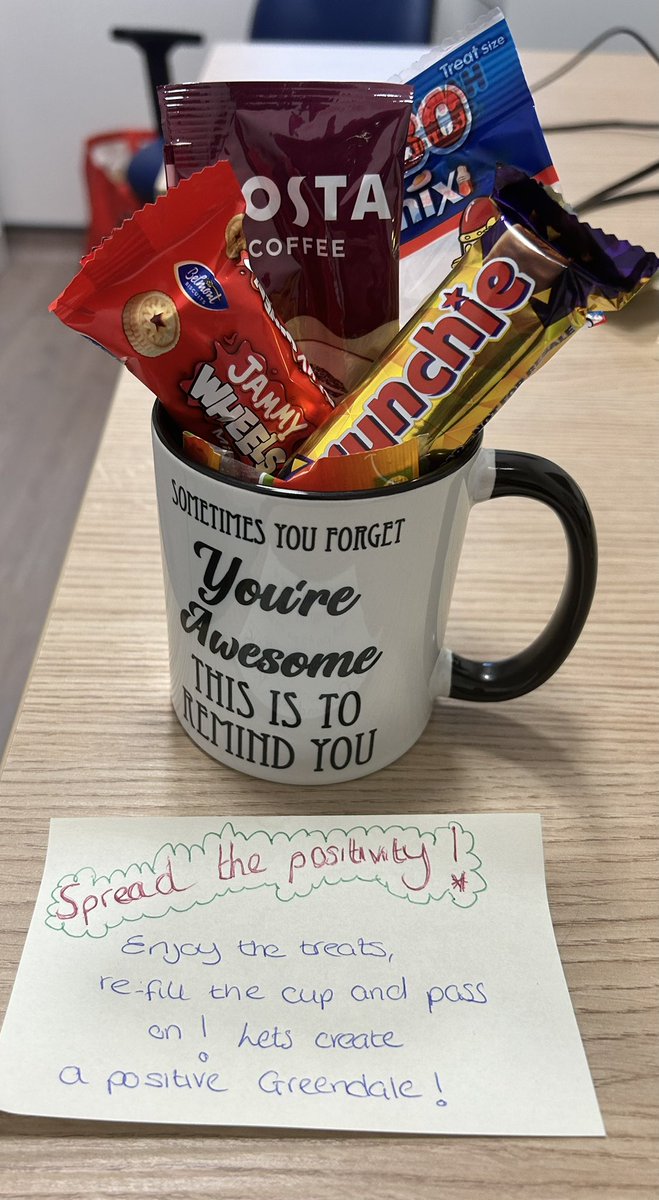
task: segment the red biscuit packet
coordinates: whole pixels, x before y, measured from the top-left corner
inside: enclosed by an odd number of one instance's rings
[[[290,455],[291,451],[329,415],[333,406],[287,332],[280,326],[241,249],[242,193],[229,163],[221,162],[190,178],[130,218],[85,259],[79,273],[50,308],[66,324],[88,336],[126,364],[130,371],[155,393],[179,426],[206,439],[229,447],[238,458],[272,474]]]

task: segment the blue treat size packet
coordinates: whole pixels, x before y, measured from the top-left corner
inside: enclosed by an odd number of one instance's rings
[[[400,275],[400,325],[409,319],[465,250],[496,218],[490,198],[497,164],[506,163],[517,167],[546,185],[558,182],[510,29],[499,8],[494,10],[416,62],[400,77],[413,85],[414,96],[405,153]]]

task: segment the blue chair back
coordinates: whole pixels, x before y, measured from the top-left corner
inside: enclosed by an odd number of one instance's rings
[[[259,0],[256,6],[251,33],[252,40],[306,41],[372,43],[429,44],[431,39],[434,0]]]

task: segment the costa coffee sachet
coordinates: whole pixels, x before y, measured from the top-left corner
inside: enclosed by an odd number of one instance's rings
[[[337,398],[356,385],[398,330],[398,262],[401,219],[404,149],[411,114],[412,90],[409,85],[365,83],[228,82],[172,85],[160,90],[168,181],[170,185],[222,157],[229,160],[237,173],[246,203],[244,233],[248,258],[276,311],[330,394]]]
[[[228,449],[241,461],[270,474],[279,468],[294,450],[331,412],[334,405],[318,385],[308,364],[272,313],[271,306],[240,250],[241,190],[229,163],[220,162],[189,179],[131,217],[84,260],[81,270],[50,308],[66,324],[91,338],[127,365],[130,371],[157,395],[180,428]]]

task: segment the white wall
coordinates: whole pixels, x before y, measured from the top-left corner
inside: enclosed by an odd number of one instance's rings
[[[2,35],[0,39],[0,211],[6,224],[84,225],[87,217],[81,171],[81,147],[86,136],[116,128],[149,128],[152,122],[142,58],[134,47],[109,40],[108,31],[113,27],[157,27],[203,33],[210,40],[239,40],[247,36],[254,0],[112,0],[0,0]],[[204,56],[203,48],[192,47],[173,52],[171,59],[172,72],[178,80],[195,78]]]
[[[114,26],[180,28],[202,33],[209,40],[241,40],[247,36],[256,0],[105,0],[0,0],[0,210],[7,224],[83,225],[86,220],[86,203],[81,171],[81,147],[86,136],[114,128],[151,126],[147,89],[141,57],[133,47],[109,41],[108,30]],[[602,29],[623,23],[631,25],[659,44],[657,0],[580,0],[500,0],[519,46],[579,48]],[[490,6],[480,0],[436,0],[435,40],[451,34]],[[172,56],[172,73],[177,80],[195,78],[205,55],[203,48],[177,50]],[[635,44],[622,38],[606,49],[631,50]]]

